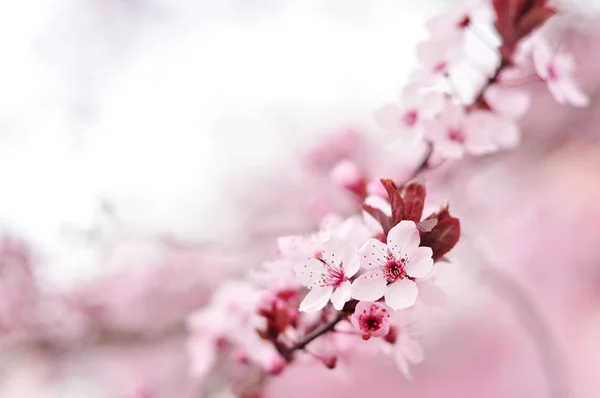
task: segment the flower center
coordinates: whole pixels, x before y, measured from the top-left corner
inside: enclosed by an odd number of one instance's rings
[[[451,141],[459,143],[464,143],[464,136],[461,130],[459,129],[450,129],[448,132],[448,137]]]
[[[403,279],[407,276],[404,268],[406,264],[406,257],[399,260],[393,259],[388,260],[386,264],[383,269],[383,273],[387,281],[387,282],[391,283],[399,279]]]
[[[441,61],[434,65],[433,70],[434,73],[443,74],[447,72],[448,63],[445,61]]]
[[[336,288],[342,284],[346,278],[344,272],[342,268],[336,264],[325,263],[326,265],[326,272],[321,275],[320,286],[331,286]]]
[[[558,80],[559,77],[555,67],[553,67],[555,66],[551,64],[547,66],[548,80],[555,81],[553,80]]]
[[[409,126],[412,127],[416,124],[418,117],[418,113],[415,109],[411,109],[404,114],[403,119],[404,123]]]
[[[368,330],[366,331],[373,332],[379,330],[381,327],[382,319],[379,317],[370,316],[362,319],[363,327],[363,329]]]
[[[458,26],[460,29],[464,29],[468,27],[469,26],[471,21],[469,16],[467,14],[463,19],[459,21]]]

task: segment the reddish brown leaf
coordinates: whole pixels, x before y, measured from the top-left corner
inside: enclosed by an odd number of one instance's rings
[[[374,218],[381,225],[383,229],[385,234],[387,234],[391,228],[390,223],[390,218],[381,210],[366,204],[361,204],[361,208]]]
[[[282,332],[288,327],[291,322],[291,318],[289,313],[286,308],[276,308],[274,315],[274,328],[276,331],[277,335]]]
[[[404,201],[404,213],[405,219],[411,220],[417,223],[421,220],[422,215],[425,202],[426,190],[424,184],[414,182],[408,184],[404,189],[402,197]]]
[[[510,11],[511,4],[511,0],[493,0],[493,5],[496,16],[496,20],[495,23],[496,29],[502,38],[505,43],[508,37],[512,35],[512,28],[513,20]]]
[[[442,207],[441,207],[439,211],[435,213],[433,213],[424,219],[423,221],[432,219],[439,220],[443,219],[449,216],[449,207],[450,206],[446,205]]]
[[[536,8],[530,12],[525,15],[520,19],[516,28],[516,32],[519,37],[525,37],[532,33],[532,31],[541,26],[551,17],[557,12],[551,8]]]
[[[386,190],[388,195],[391,206],[392,212],[390,228],[392,228],[405,218],[405,209],[404,202],[400,193],[398,189],[393,181],[389,179],[381,179],[381,182]]]
[[[434,261],[437,260],[447,253],[455,246],[459,239],[460,235],[460,224],[459,220],[448,215],[448,216],[438,222],[438,224],[433,228],[431,232],[425,234],[421,240],[421,246],[426,246],[431,248],[433,252],[433,257]]]

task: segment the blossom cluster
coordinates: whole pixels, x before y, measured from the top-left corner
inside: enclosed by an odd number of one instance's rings
[[[380,208],[365,204],[363,213],[344,220],[328,218],[319,232],[306,236],[286,236],[278,239],[278,257],[249,273],[247,280],[225,283],[213,298],[212,304],[190,317],[188,326],[194,331],[190,344],[196,374],[203,375],[210,371],[217,362],[219,352],[229,352],[231,360],[261,369],[266,374],[278,374],[293,360],[305,358],[316,360],[333,369],[348,353],[347,339],[380,339],[380,349],[392,353],[400,369],[410,376],[409,363],[419,362],[423,357],[417,337],[411,334],[410,309],[417,304],[419,285],[426,284],[435,262],[444,261],[444,255],[454,247],[460,237],[460,221],[450,214],[447,205],[423,218],[426,190],[422,183],[413,181],[398,187],[390,180],[382,180],[381,184],[387,192],[387,202],[382,200]]]
[[[426,140],[432,147],[436,158],[441,160],[461,158],[466,154],[477,156],[515,147],[520,141],[519,121],[528,110],[530,99],[527,91],[520,87],[529,82],[540,81],[546,85],[557,102],[579,107],[588,105],[589,99],[575,81],[575,63],[572,56],[558,43],[554,44],[544,37],[541,26],[556,13],[547,1],[507,0],[482,1],[472,0],[456,3],[449,11],[430,20],[427,25],[430,37],[419,45],[416,53],[421,66],[411,75],[408,85],[402,90],[398,103],[387,104],[376,112],[375,117],[380,124],[404,140]],[[475,74],[483,74],[482,83],[475,87],[472,101],[465,101],[453,80],[454,73],[466,65],[472,67],[473,62],[465,46],[472,36],[493,51],[493,69],[487,70],[475,69]],[[493,9],[495,30],[484,36],[478,23],[478,18],[490,5]]]
[[[374,113],[374,118],[385,133],[385,145],[376,147],[370,161],[359,160],[354,149],[362,144],[351,132],[335,135],[311,158],[315,169],[326,171],[332,182],[353,195],[357,211],[348,218],[341,217],[342,212],[331,212],[321,220],[321,229],[313,234],[279,237],[277,257],[248,272],[246,279],[229,282],[219,288],[210,305],[189,317],[190,345],[194,374],[204,377],[217,368],[230,369],[232,364],[243,365],[247,371],[263,375],[251,389],[246,382],[232,385],[233,391],[243,396],[258,396],[264,376],[280,374],[292,361],[314,360],[332,369],[350,358],[360,340],[369,340],[368,346],[392,355],[400,370],[410,378],[410,365],[423,361],[423,350],[413,329],[412,311],[422,298],[421,288],[429,284],[434,269],[458,243],[461,229],[459,219],[451,215],[447,203],[435,208],[426,205],[427,189],[421,177],[438,165],[467,156],[479,156],[513,148],[520,142],[519,120],[527,113],[530,99],[524,83],[544,83],[557,102],[574,106],[586,106],[590,100],[575,81],[575,64],[570,54],[544,37],[542,28],[557,12],[544,0],[474,0],[456,4],[427,23],[429,38],[418,46],[417,55],[420,65],[401,92],[399,102],[385,105]],[[464,99],[453,79],[455,71],[471,61],[466,45],[472,36],[476,38],[494,52],[493,68],[486,72],[468,101]],[[405,155],[407,150],[416,153],[417,162],[406,167],[402,178],[380,179],[379,171],[393,169],[395,163],[380,160]],[[488,35],[481,34],[478,17],[486,10],[493,16]]]

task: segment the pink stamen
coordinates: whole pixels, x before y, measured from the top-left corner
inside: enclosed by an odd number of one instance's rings
[[[448,63],[445,61],[441,61],[434,66],[433,71],[434,73],[443,74],[447,72]]]
[[[387,282],[391,283],[399,279],[403,279],[407,276],[404,268],[406,264],[406,259],[402,258],[400,261],[393,259],[388,260],[386,264],[383,269],[383,273],[387,281]]]
[[[459,129],[450,129],[448,132],[448,138],[452,141],[460,143],[464,143],[464,136],[461,130]]]
[[[342,268],[335,264],[331,264],[326,262],[325,265],[326,265],[327,273],[321,275],[320,286],[331,286],[335,288],[339,287],[346,279],[345,274]]]
[[[559,76],[553,64],[551,64],[547,67],[548,79],[549,80],[553,81],[559,79]]]

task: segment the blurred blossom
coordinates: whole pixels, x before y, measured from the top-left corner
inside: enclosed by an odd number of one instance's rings
[[[0,397],[196,398],[343,397],[364,395],[420,397],[553,397],[596,398],[600,391],[597,370],[599,252],[594,226],[600,217],[598,116],[600,10],[592,1],[499,0],[400,2],[392,0],[292,1],[43,0],[0,4],[0,46],[4,53],[0,87],[0,333]]]

